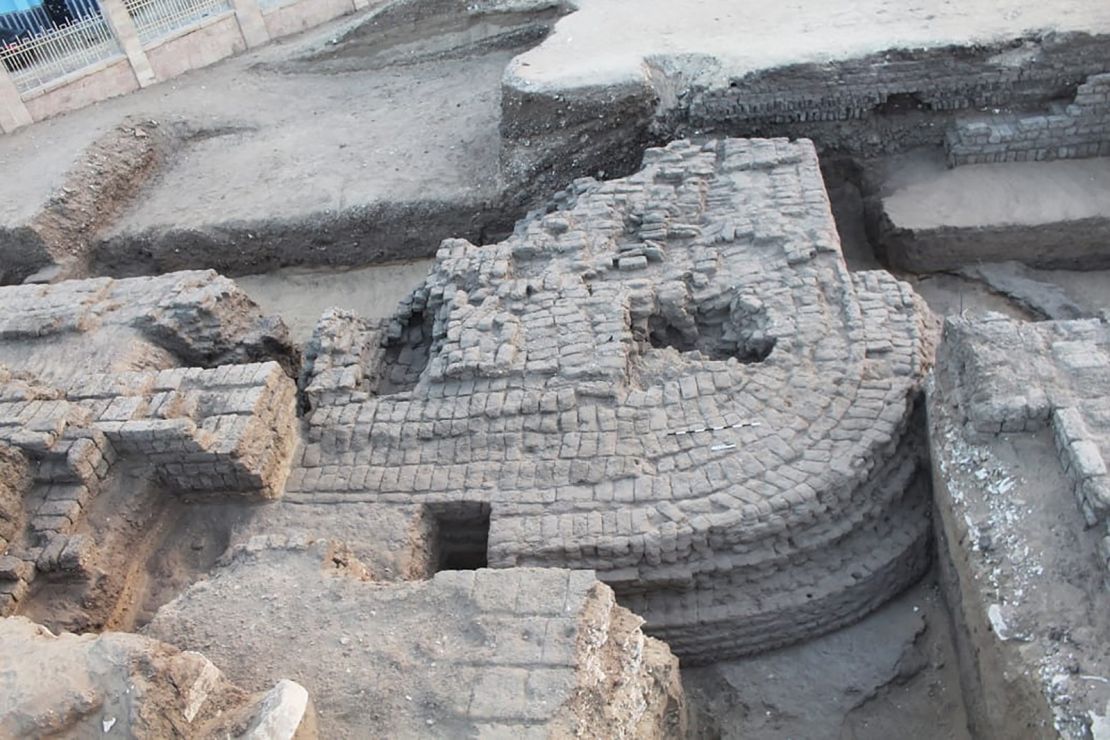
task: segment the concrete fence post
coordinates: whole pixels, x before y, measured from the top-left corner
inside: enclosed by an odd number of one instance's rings
[[[33,120],[21,97],[17,87],[9,75],[4,65],[0,61],[0,130],[8,134],[17,128],[31,124]]]
[[[248,48],[252,48],[270,42],[270,36],[265,24],[264,18],[257,0],[231,0],[242,36]]]
[[[100,5],[104,16],[107,20],[129,61],[140,87],[145,87],[157,82],[157,78],[147,57],[138,36],[137,30],[123,0],[100,0]]]

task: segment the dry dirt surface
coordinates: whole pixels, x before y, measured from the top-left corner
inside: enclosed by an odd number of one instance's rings
[[[520,13],[467,12],[460,4],[429,4],[421,17],[406,9],[416,3],[393,3],[375,13],[357,15],[129,95],[37,124],[0,139],[0,163],[21,177],[0,180],[0,247],[23,244],[21,228],[31,225],[65,193],[92,193],[103,218],[94,225],[102,245],[96,259],[100,270],[118,274],[167,270],[202,263],[239,273],[303,263],[357,264],[418,254],[431,255],[442,238],[465,234],[477,239],[489,222],[497,221],[495,205],[500,196],[498,165],[501,74],[515,52],[540,40],[556,17],[551,7]],[[136,182],[151,177],[140,192],[108,193],[94,187],[96,178],[81,161],[86,150],[125,120],[157,133],[162,146],[156,173],[133,166]],[[128,135],[120,141],[142,150],[153,140]],[[67,215],[77,224],[88,220],[77,208]]]
[[[179,651],[166,644],[133,634],[115,633],[77,635],[66,633],[56,635],[22,617],[0,619],[0,650],[5,658],[0,665],[0,735],[7,737],[145,737],[149,738],[252,737],[256,740],[282,735],[250,735],[251,731],[282,717],[293,729],[313,721],[305,690],[291,682],[281,682],[270,695],[254,697],[230,683],[210,661],[196,653]]]
[[[996,225],[1037,225],[1107,216],[1110,211],[1110,158],[977,165],[947,169],[937,157],[918,152],[907,156],[895,158],[887,165],[889,175],[884,183],[884,208],[891,219],[900,226],[913,229],[940,227],[965,228]]]
[[[303,345],[311,336],[313,328],[327,309],[335,307],[354,311],[361,316],[371,319],[385,319],[391,316],[398,305],[425,276],[432,264],[432,260],[416,260],[349,269],[305,268],[288,268],[266,273],[239,277],[235,281],[267,314],[279,314],[289,328],[293,339]]]
[[[902,735],[920,740],[969,740],[947,609],[934,577],[930,576],[898,598],[858,624],[802,644],[746,659],[682,671],[696,738],[783,740],[881,740]]]

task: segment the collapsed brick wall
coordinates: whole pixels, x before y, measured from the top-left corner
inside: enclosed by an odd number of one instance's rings
[[[1077,90],[1074,101],[1064,112],[1039,115],[1021,115],[1011,114],[959,121],[949,130],[945,141],[949,166],[990,163],[1037,161],[1105,156],[1110,156],[1110,74],[1093,75]]]
[[[0,288],[0,364],[31,374],[46,382],[64,385],[71,379],[91,374],[138,370],[156,370],[179,366],[205,367],[275,360],[290,372],[297,364],[296,352],[288,340],[288,331],[279,318],[264,316],[258,306],[231,281],[210,270],[175,273],[145,278],[72,280],[50,285],[9,286]]]

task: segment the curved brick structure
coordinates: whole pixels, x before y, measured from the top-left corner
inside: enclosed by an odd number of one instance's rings
[[[462,241],[445,242],[429,277],[390,326],[375,326],[341,314],[330,314],[319,328],[306,385],[313,411],[301,468],[293,472],[286,495],[295,500],[422,501],[440,508],[457,501],[490,508],[489,563],[495,567],[544,565],[594,569],[684,659],[694,662],[753,652],[819,633],[857,618],[914,579],[926,565],[927,499],[916,480],[920,443],[908,424],[931,350],[926,308],[907,286],[884,274],[847,272],[813,148],[809,141],[729,140],[700,146],[682,142],[646,153],[642,172],[614,182],[577,181],[548,214],[533,214],[502,244],[479,248]]]

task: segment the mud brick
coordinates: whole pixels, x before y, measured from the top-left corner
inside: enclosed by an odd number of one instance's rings
[[[37,532],[51,532],[66,533],[71,530],[74,523],[68,517],[55,515],[47,516],[42,516],[36,515],[31,521],[31,529]]]
[[[6,609],[22,601],[29,591],[29,585],[27,581],[22,579],[13,581],[0,581],[0,608],[4,608],[5,603],[9,604]]]
[[[81,517],[82,507],[78,500],[68,498],[66,499],[60,499],[48,500],[41,505],[37,512],[37,516],[46,517],[63,517],[72,522],[76,522]]]
[[[59,565],[59,560],[63,551],[68,543],[68,537],[63,535],[54,535],[48,539],[36,561],[36,568],[42,572],[51,572],[57,570]]]
[[[6,581],[29,580],[34,568],[34,563],[26,561],[10,555],[0,555],[0,581]]]
[[[88,535],[74,535],[69,537],[58,559],[58,567],[62,570],[69,572],[88,572],[95,555],[95,541]]]

